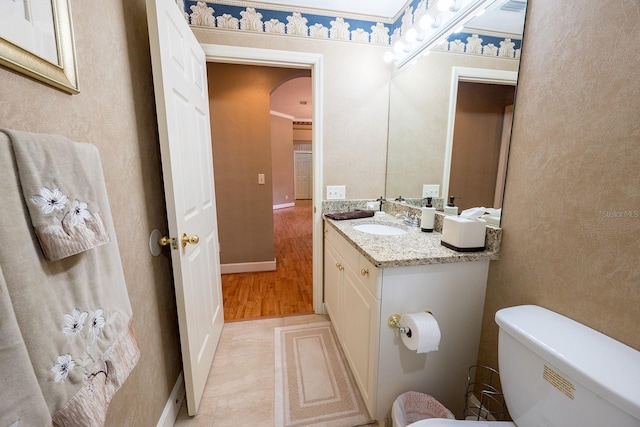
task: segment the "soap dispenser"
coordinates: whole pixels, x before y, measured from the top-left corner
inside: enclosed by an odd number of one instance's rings
[[[427,196],[427,201],[425,207],[421,208],[421,216],[420,227],[423,232],[433,232],[434,228],[435,213],[435,209],[432,205],[432,198]]]
[[[449,198],[449,202],[444,208],[444,213],[450,215],[458,215],[458,207],[454,205],[454,200],[460,197],[454,196],[450,196]]]

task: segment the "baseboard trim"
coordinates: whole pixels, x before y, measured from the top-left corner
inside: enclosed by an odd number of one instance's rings
[[[276,259],[272,261],[257,262],[247,263],[242,263],[224,264],[220,266],[221,270],[221,274],[228,274],[239,273],[252,272],[273,271],[277,270]]]
[[[291,203],[287,203],[281,204],[273,205],[273,210],[282,209],[284,208],[295,207],[295,202],[289,202]]]
[[[181,371],[172,390],[172,391],[165,405],[164,409],[156,427],[173,427],[177,418],[180,409],[185,398],[185,387],[183,373]]]

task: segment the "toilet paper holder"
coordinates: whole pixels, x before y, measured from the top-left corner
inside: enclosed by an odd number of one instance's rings
[[[410,339],[412,335],[411,329],[406,326],[402,326],[400,322],[401,322],[402,316],[399,314],[392,314],[388,317],[387,322],[388,326],[393,329],[398,329],[400,333],[406,334]],[[432,312],[429,310],[424,310],[422,311],[432,315]]]

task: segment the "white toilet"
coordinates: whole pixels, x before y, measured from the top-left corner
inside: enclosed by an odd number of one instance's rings
[[[491,427],[506,426],[529,427],[615,427],[640,426],[640,352],[579,323],[553,312],[537,306],[528,305],[502,309],[496,313],[495,319],[500,328],[498,349],[500,376],[505,400],[513,422],[468,421],[432,418],[412,423],[409,427],[471,427],[484,426]]]

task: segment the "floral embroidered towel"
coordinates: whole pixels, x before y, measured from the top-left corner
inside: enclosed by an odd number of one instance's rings
[[[140,360],[140,352],[134,332],[132,312],[102,171],[96,152],[87,144],[70,145],[80,150],[80,154],[67,152],[68,157],[56,155],[66,152],[59,150],[43,161],[42,171],[50,163],[56,163],[54,172],[70,170],[68,176],[86,180],[85,185],[95,193],[95,201],[83,193],[84,187],[61,191],[67,184],[66,178],[55,186],[69,198],[85,201],[90,212],[95,202],[99,208],[111,241],[76,256],[53,261],[45,259],[35,234],[28,206],[31,202],[24,194],[23,174],[19,171],[13,145],[27,140],[20,134],[17,142],[0,131],[0,235],[7,244],[0,245],[1,276],[6,284],[6,290],[0,287],[0,426],[98,427],[104,425],[110,402]],[[59,137],[31,136],[53,147],[60,141]],[[35,412],[27,418],[22,414]],[[9,392],[12,398],[4,399]]]
[[[110,241],[97,201],[96,192],[97,180],[102,179],[102,170],[98,151],[93,145],[71,141],[62,136],[30,133],[12,130],[3,130],[11,138],[25,202],[28,208],[32,223],[44,254],[48,260],[59,260],[88,250],[104,244]]]

